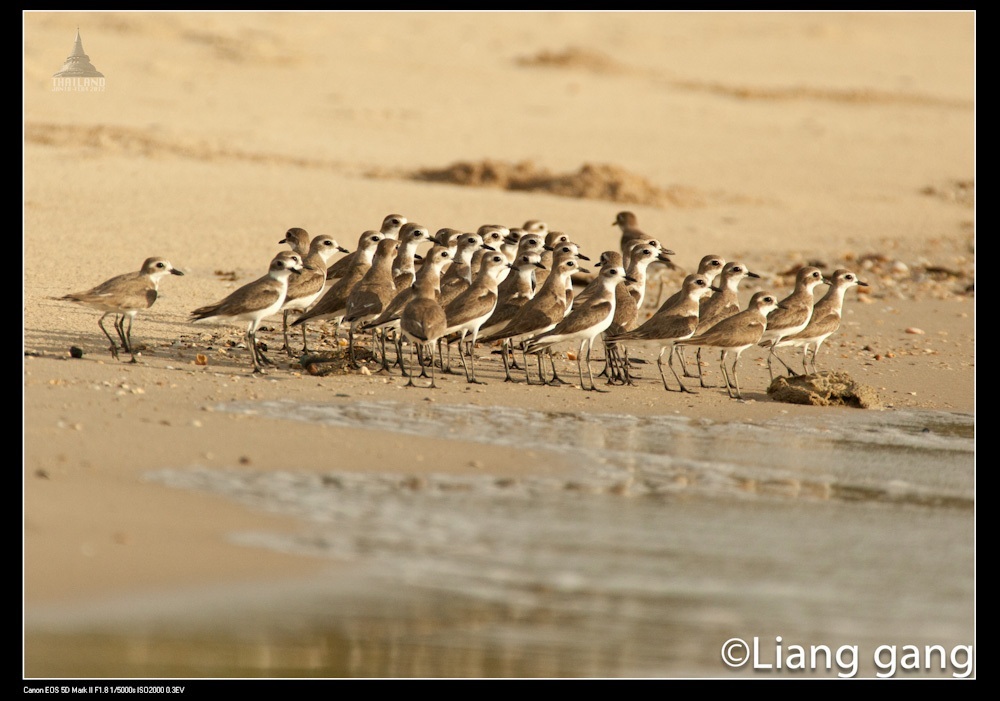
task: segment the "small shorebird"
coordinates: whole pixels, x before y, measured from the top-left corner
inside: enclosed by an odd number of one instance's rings
[[[442,274],[440,286],[441,292],[440,302],[445,308],[449,302],[472,284],[473,272],[471,261],[476,251],[483,247],[482,238],[476,233],[463,233],[454,240],[456,247],[453,256],[453,262]]]
[[[546,272],[536,273],[538,285],[543,285],[549,273],[559,266],[554,259],[554,255],[556,248],[562,244],[570,243],[570,238],[567,234],[557,231],[546,231],[544,238],[543,251],[541,261]],[[534,237],[540,234],[534,233]]]
[[[298,326],[314,320],[331,319],[336,321],[338,331],[345,311],[348,296],[370,268],[375,249],[384,236],[378,232],[370,230],[361,234],[352,264],[344,275],[331,284],[321,298],[310,308],[296,319],[291,325]]]
[[[804,266],[797,271],[794,291],[778,303],[778,308],[768,314],[767,326],[759,343],[762,347],[768,348],[767,365],[770,377],[773,381],[772,357],[777,357],[775,351],[778,343],[785,337],[794,335],[805,329],[811,318],[814,302],[813,290],[817,285],[830,282],[823,275],[819,268],[811,266]],[[780,362],[788,368],[787,364],[779,358]]]
[[[481,225],[476,231],[483,243],[483,247],[474,251],[473,257],[471,261],[471,270],[475,273],[480,270],[482,257],[492,251],[496,251],[500,252],[503,245],[510,232],[509,228],[498,224]],[[498,282],[503,280],[511,269],[505,266],[498,274],[499,276]]]
[[[423,266],[413,286],[413,297],[402,310],[399,321],[401,335],[411,343],[411,366],[406,387],[416,386],[413,380],[413,355],[415,350],[422,358],[426,350],[430,350],[430,388],[436,388],[434,377],[433,349],[446,330],[447,320],[444,310],[438,300],[440,281],[439,269],[434,262],[434,257],[451,256],[450,251],[443,247],[437,256],[431,256],[431,262]]]
[[[507,258],[509,263],[514,263],[517,257],[518,247],[520,240],[525,234],[524,229],[517,227],[509,229],[508,233],[499,249]]]
[[[273,258],[266,275],[239,288],[219,302],[198,308],[191,312],[191,320],[195,322],[218,319],[240,320],[248,322],[246,337],[247,346],[252,358],[255,374],[264,372],[260,363],[273,364],[257,346],[256,332],[263,319],[277,313],[281,309],[287,292],[289,275],[299,275],[303,267],[301,257],[293,251],[282,251]]]
[[[816,356],[822,343],[840,328],[844,298],[847,290],[855,286],[868,287],[867,283],[860,280],[852,271],[845,269],[837,269],[830,278],[830,287],[826,294],[814,305],[810,321],[805,329],[794,335],[783,337],[776,346],[803,347],[803,371],[809,373],[808,361],[812,347],[812,372],[816,372]]]
[[[497,304],[498,275],[501,269],[506,269],[510,265],[504,255],[496,250],[483,256],[476,278],[470,286],[451,301],[445,308],[447,323],[446,329],[442,337],[443,343],[449,343],[449,336],[456,335],[459,345],[459,355],[469,383],[484,384],[475,377],[475,347],[481,326],[493,313]],[[471,368],[471,374],[465,360],[464,344],[466,336],[471,334],[469,349]]]
[[[393,331],[397,355],[397,363],[405,376],[406,370],[402,360],[402,339],[400,331],[402,309],[414,298],[416,288],[423,284],[433,287],[437,299],[440,295],[440,277],[443,269],[452,259],[450,246],[435,243],[427,253],[412,285],[397,289],[396,294],[378,317],[360,326],[362,332],[380,328],[383,332]],[[433,275],[433,283],[421,283],[422,277]]]
[[[614,316],[616,301],[615,287],[623,280],[628,280],[623,267],[607,265],[602,267],[597,278],[591,285],[595,288],[584,303],[577,304],[568,315],[547,332],[534,336],[525,347],[525,353],[540,353],[559,343],[580,341],[577,358],[581,389],[588,391],[599,391],[594,384],[590,362],[590,355],[594,339],[601,335],[611,324]],[[583,357],[585,350],[591,387],[587,387],[583,380],[582,367]]]
[[[708,279],[710,286],[725,267],[726,260],[720,256],[711,254],[702,257],[699,264],[696,274],[702,275]],[[683,289],[680,289],[665,300],[658,307],[658,311],[677,303],[683,295]],[[660,291],[657,296],[658,301],[662,294],[663,287],[665,283],[661,281]],[[683,365],[683,352],[679,353]]]
[[[633,244],[629,257],[631,262],[625,273],[633,282],[621,282],[616,289],[616,305],[614,319],[605,334],[606,369],[609,383],[633,384],[630,374],[627,350],[623,350],[618,343],[608,341],[608,337],[622,334],[636,327],[641,309],[645,298],[648,266],[656,260],[663,260],[664,256],[658,244],[655,247],[640,241]],[[617,259],[622,261],[622,256],[618,254]],[[606,254],[616,253],[609,250]]]
[[[397,214],[389,214],[384,218],[379,231],[383,238],[388,238],[397,239],[402,226],[407,223],[407,219],[401,215]],[[357,250],[339,259],[328,268],[327,273],[327,279],[334,279],[342,277],[353,265],[353,259],[357,254]]]
[[[535,285],[533,272],[541,266],[541,257],[539,252],[525,252],[519,256],[513,264],[514,273],[508,276],[498,287],[498,301],[495,310],[480,329],[480,333],[485,337],[502,329],[514,316],[521,307],[534,296]],[[501,353],[505,368],[505,382],[513,381],[510,375],[510,364],[508,360],[509,342],[506,338],[502,343]]]
[[[718,278],[719,284],[713,288],[715,292],[702,298],[700,303],[698,328],[696,334],[706,331],[720,321],[733,315],[740,311],[738,292],[739,283],[747,277],[759,278],[758,274],[749,271],[743,263],[736,261],[726,262],[721,273]],[[699,383],[702,388],[710,387],[704,383],[704,377],[701,365],[701,348],[699,348],[696,357]],[[687,372],[681,347],[678,353],[685,376],[694,377]]]
[[[563,234],[559,235],[566,238],[547,248],[543,248],[541,261],[542,267],[535,271],[536,285],[544,285],[552,270],[557,270],[563,260],[572,259],[590,261],[589,257],[580,253],[578,244],[568,240],[568,238]],[[571,310],[574,302],[575,293],[573,281],[584,270],[580,267],[577,272],[566,281],[565,291],[567,307],[566,314]]]
[[[572,275],[581,270],[575,258],[568,258],[560,263],[554,273],[549,275],[545,282],[502,329],[479,340],[484,344],[507,339],[512,344],[521,344],[527,383],[531,385],[524,345],[528,340],[555,327],[566,315],[567,304],[566,289]],[[542,373],[542,362],[539,354],[538,363],[540,380],[544,385],[546,381]],[[554,377],[553,382],[561,381]]]
[[[305,229],[298,227],[293,227],[286,232],[285,237],[278,242],[280,244],[286,244],[290,246],[292,250],[300,255],[304,259],[308,256],[312,240],[309,233]]]
[[[682,286],[683,297],[673,306],[659,311],[635,329],[611,337],[608,341],[612,343],[636,341],[643,342],[654,342],[660,347],[657,364],[665,390],[671,392],[662,369],[662,355],[669,347],[668,365],[679,385],[680,392],[694,393],[685,387],[673,367],[673,358],[676,352],[678,343],[693,336],[699,324],[699,301],[711,291],[707,278],[696,273],[686,276]]]
[[[414,282],[416,270],[415,262],[419,257],[416,253],[417,246],[430,238],[429,230],[418,223],[408,222],[400,229],[398,237],[400,244],[399,249],[392,263],[392,274],[394,283],[397,289],[408,287]]]
[[[396,290],[392,277],[391,266],[400,246],[400,241],[386,237],[378,243],[370,268],[347,297],[343,321],[349,325],[348,351],[351,365],[357,368],[354,351],[354,330],[361,325],[376,318],[395,296]],[[382,366],[388,373],[388,365],[385,355],[385,334],[382,332]],[[372,351],[374,355],[377,331],[372,329]]]
[[[332,237],[325,235],[318,235],[311,240],[306,255],[302,256],[303,268],[302,274],[290,277],[285,301],[282,307],[284,349],[289,356],[293,355],[288,338],[288,318],[290,313],[305,311],[322,293],[326,285],[326,269],[329,259],[337,252],[347,252],[347,249],[339,245]],[[308,353],[308,347],[305,322],[302,325],[303,353]],[[301,245],[301,241],[287,237],[280,242],[289,243],[297,253],[296,247]],[[293,229],[288,232],[294,231],[305,232],[301,229]]]
[[[449,247],[454,248],[456,244],[457,237],[461,236],[463,232],[457,229],[446,227],[437,230],[432,238],[433,242]],[[454,250],[452,252],[454,256]]]
[[[746,309],[718,323],[703,333],[676,342],[680,345],[711,347],[720,349],[720,365],[730,398],[742,399],[737,373],[737,366],[741,353],[748,348],[760,342],[767,322],[767,314],[779,307],[776,297],[765,291],[759,291],[753,295]],[[735,353],[731,377],[726,365],[726,360],[729,353]]]
[[[103,322],[106,317],[114,315],[114,326],[123,349],[131,354],[131,363],[137,362],[131,336],[131,330],[134,318],[138,312],[151,307],[158,297],[158,283],[164,277],[171,274],[180,276],[184,274],[164,258],[150,257],[144,261],[139,271],[118,275],[88,290],[62,296],[59,300],[76,302],[104,312],[97,323],[111,344],[110,350],[114,359],[118,359],[118,345],[105,328]],[[126,318],[129,324],[125,329]]]
[[[617,214],[611,226],[618,226],[621,231],[621,235],[619,248],[623,256],[623,263],[627,270],[630,261],[630,253],[634,244],[641,241],[648,241],[653,238],[639,228],[637,217],[632,211],[622,211]],[[676,267],[669,259],[663,258],[662,261],[672,268]],[[663,256],[674,255],[674,253],[665,249]]]

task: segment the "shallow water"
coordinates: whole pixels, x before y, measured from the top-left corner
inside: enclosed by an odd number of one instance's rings
[[[156,471],[147,478],[175,487],[217,493],[257,508],[297,516],[305,524],[299,534],[235,533],[237,543],[351,562],[349,574],[334,567],[329,578],[268,593],[224,591],[192,601],[130,602],[127,610],[79,618],[69,630],[38,626],[49,647],[87,642],[87,650],[113,650],[137,676],[449,676],[581,677],[776,676],[968,675],[965,647],[974,643],[974,418],[960,413],[838,411],[759,424],[717,423],[683,418],[537,412],[507,408],[383,402],[313,405],[277,402],[222,405],[219,410],[395,432],[532,449],[542,462],[554,451],[569,458],[570,471],[520,479],[436,474],[417,476],[336,472],[217,470],[194,466]],[[733,669],[720,660],[721,645],[734,636],[758,645],[757,662]],[[902,645],[941,645],[945,659],[910,655],[911,669],[901,669]],[[821,653],[818,663],[795,665],[794,646]],[[821,646],[843,653],[824,664]]]

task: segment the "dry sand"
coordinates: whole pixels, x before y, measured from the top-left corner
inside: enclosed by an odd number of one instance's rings
[[[763,279],[744,288],[743,302],[759,287],[787,294],[794,266],[807,262],[854,269],[871,284],[866,295],[849,292],[843,328],[820,352],[819,366],[847,372],[877,390],[886,407],[975,412],[975,15],[971,13],[283,13],[25,13],[24,17],[24,605],[69,604],[203,583],[255,581],[306,574],[328,564],[231,545],[225,536],[247,525],[294,530],[292,520],[252,513],[229,502],[143,482],[147,469],[183,466],[420,471],[490,470],[499,474],[560,469],[527,453],[343,430],[211,411],[229,400],[285,398],[345,402],[360,398],[504,405],[570,411],[679,415],[754,422],[779,414],[860,410],[793,406],[770,401],[761,349],[745,352],[740,376],[747,402],[732,401],[718,387],[690,395],[664,392],[652,365],[643,367],[638,387],[613,387],[605,394],[504,383],[496,355],[479,366],[487,386],[470,386],[459,376],[441,378],[439,390],[403,389],[403,379],[356,373],[312,377],[280,355],[280,318],[271,319],[262,333],[280,367],[253,377],[245,349],[223,347],[242,338],[242,326],[189,324],[188,312],[263,274],[289,226],[332,235],[348,248],[392,211],[436,230],[540,219],[572,236],[591,257],[617,245],[616,212],[626,209],[676,254],[675,264],[690,271],[706,252],[742,260]],[[137,365],[112,360],[93,310],[52,299],[138,267],[148,255],[164,255],[187,274],[163,281],[159,301],[135,321],[134,336],[145,348]],[[93,65],[107,77],[102,92],[53,92],[52,76],[72,48],[77,26]],[[681,274],[660,274],[650,294],[677,289]],[[329,348],[332,325],[310,327],[319,348]],[[563,376],[576,380],[576,364],[563,359]],[[69,358],[71,345],[85,350],[83,359]]]

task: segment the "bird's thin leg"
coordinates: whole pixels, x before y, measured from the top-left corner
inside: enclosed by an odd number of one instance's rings
[[[282,316],[283,324],[282,329],[284,346],[282,347],[290,358],[293,354],[289,343],[288,334],[288,317],[291,310],[285,309]]]
[[[127,351],[129,350],[123,327],[124,315],[120,315],[116,313],[115,315],[113,324],[121,344],[122,349]]]
[[[469,349],[472,377],[472,383],[477,384],[486,384],[486,383],[477,379],[475,372],[475,348],[478,332],[473,332],[472,339],[469,344]]]
[[[117,343],[107,331],[103,323],[106,317],[112,314],[112,312],[106,312],[99,320],[99,326],[111,344],[110,351],[114,359],[118,360],[118,348]]]
[[[732,389],[732,383],[730,379],[728,371],[725,364],[727,353],[728,352],[724,350],[720,352],[720,365],[727,391],[728,397],[733,398]]]
[[[505,382],[514,382],[514,381],[510,373],[510,366],[508,362],[508,347],[509,339],[503,339],[501,347],[501,354],[505,370]]]
[[[673,366],[673,357],[678,347],[674,344],[672,344],[670,354],[668,357],[668,365],[675,378],[678,382],[681,392],[694,394],[696,393],[686,387],[678,376]]]
[[[255,328],[253,332],[254,338],[254,348],[258,357],[260,362],[264,364],[272,366],[276,364],[269,358],[259,346],[256,342],[256,333],[257,329]]]
[[[552,370],[552,378],[545,384],[552,385],[563,385],[570,384],[558,376],[554,359],[554,355],[550,349],[546,349],[546,355],[548,356]],[[580,357],[578,354],[578,361]]]
[[[772,348],[772,353],[785,368],[787,371],[789,376],[798,376],[798,373],[793,370],[781,357],[776,351],[777,344]]]
[[[405,367],[403,370],[403,374],[408,377],[408,381],[404,387],[413,387],[416,385],[413,381],[413,365],[414,349],[415,343],[411,343],[410,354],[410,363],[411,369],[409,373],[406,372]],[[419,353],[417,357],[420,357]]]
[[[306,328],[306,323],[302,323],[302,337],[303,347],[302,354],[307,354],[309,353],[307,337]]]
[[[737,365],[741,354],[737,353],[732,368],[732,373],[733,381],[735,385],[736,397],[734,397],[741,400],[743,399],[741,393],[738,381],[737,369]]]
[[[516,362],[516,355],[509,339],[505,339],[502,345],[502,349],[505,348],[509,354],[510,358],[510,369],[520,369]]]
[[[437,385],[435,383],[434,370],[434,366],[433,361],[430,365],[431,369],[430,370],[430,374],[431,382],[429,386],[430,388],[437,389]]]
[[[255,331],[252,327],[247,329],[246,337],[247,345],[250,352],[254,368],[253,371],[254,374],[263,374],[264,372],[261,366],[259,357],[258,356],[259,351],[257,347],[255,335]]]
[[[769,373],[769,377],[772,382],[773,380],[772,359],[777,341],[773,341],[770,345],[767,357],[767,366]]]
[[[123,324],[122,322],[124,338],[126,342],[128,350],[131,356],[130,364],[131,363],[135,364],[137,361],[131,337],[131,333],[133,321],[133,317],[128,315],[128,325],[126,330],[124,326],[125,315],[122,316]]]
[[[467,332],[463,330],[460,335],[458,343],[459,355],[465,374],[467,382],[471,382],[468,365],[465,359],[465,355],[463,351],[465,336]]]
[[[355,358],[354,347],[354,343],[353,322],[349,327],[348,351],[350,367],[358,368],[359,366]]]
[[[624,357],[623,363],[624,381],[630,386],[637,386],[633,380],[633,376],[631,372],[631,368],[629,359],[627,346],[623,345],[622,346]]]
[[[605,393],[608,391],[597,388],[594,382],[591,365],[591,358],[592,340],[585,339],[581,344],[580,352],[578,356],[578,361],[583,355],[583,348],[586,344],[586,363],[588,370],[588,375],[590,382],[590,386],[589,391],[593,391]],[[582,383],[582,371],[581,374],[581,387]]]
[[[660,352],[657,358],[657,365],[665,391],[671,391],[666,381],[664,373],[662,369],[662,355],[666,347],[662,347]]]
[[[696,377],[691,372],[688,367],[685,354],[685,347],[681,347],[677,349],[677,354],[681,365],[682,371],[683,376],[690,378]]]
[[[710,388],[715,386],[713,385],[707,385],[704,380],[703,367],[701,363],[701,357],[702,349],[703,348],[699,347],[696,354],[696,358],[698,367],[698,376],[701,388]]]
[[[386,348],[388,331],[386,329],[382,329],[380,334],[381,338],[381,345],[382,363],[379,372],[384,372],[389,375],[391,371],[387,359],[387,353]]]

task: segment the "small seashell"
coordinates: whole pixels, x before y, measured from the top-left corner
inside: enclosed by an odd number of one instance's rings
[[[919,328],[913,327],[909,327],[905,329],[906,333],[910,334],[921,335],[925,334],[925,331]]]
[[[207,366],[208,362],[207,356],[200,353],[196,355],[195,364],[199,366]]]

